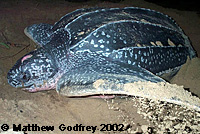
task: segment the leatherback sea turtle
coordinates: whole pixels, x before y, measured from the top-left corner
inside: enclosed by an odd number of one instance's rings
[[[15,65],[10,70],[7,75],[8,83],[14,87],[20,87],[31,92],[56,88],[56,83],[58,92],[63,87],[67,86],[88,85],[100,79],[111,81],[115,83],[127,83],[141,81],[150,81],[155,83],[160,82],[164,82],[166,81],[158,76],[164,73],[169,73],[173,70],[178,70],[180,66],[184,64],[189,56],[191,58],[195,57],[195,52],[192,47],[188,38],[180,27],[169,16],[153,10],[134,7],[128,7],[124,8],[97,8],[79,9],[64,16],[57,22],[53,25],[43,23],[31,25],[25,29],[25,34],[41,47],[25,55],[17,61]],[[112,87],[110,92],[114,92],[117,88]]]

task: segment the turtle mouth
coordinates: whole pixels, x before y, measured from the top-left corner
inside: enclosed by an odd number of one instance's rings
[[[38,88],[21,88],[25,91],[32,92],[37,92],[40,91],[36,89]]]
[[[22,90],[30,92],[35,92],[35,87],[32,83],[30,86],[22,87]]]
[[[44,85],[35,86],[37,85],[33,84],[28,87],[27,87],[21,89],[28,91],[29,92],[36,92],[46,90],[55,89],[56,85],[55,87],[56,83],[49,84],[49,85],[46,83],[42,84]]]
[[[46,90],[51,90],[48,88],[43,88],[39,87],[41,88],[36,87],[38,88],[32,87],[28,87],[30,88],[23,88],[21,89],[29,92],[36,92]]]

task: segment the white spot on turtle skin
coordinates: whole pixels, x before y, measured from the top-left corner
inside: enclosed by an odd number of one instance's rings
[[[136,46],[141,47],[141,45],[137,43]]]
[[[125,40],[122,42],[125,44],[127,44],[127,41]]]
[[[97,54],[102,54],[104,52],[102,51],[96,51]]]
[[[107,48],[106,51],[110,51],[111,50]]]
[[[130,57],[133,57],[133,51],[129,51]]]
[[[128,57],[126,51],[124,54],[125,59],[126,58]]]
[[[150,49],[149,51],[152,55],[153,53],[153,49]]]
[[[142,55],[141,58],[141,62],[144,62],[144,59]]]
[[[95,43],[94,47],[98,47],[97,43],[96,45]]]
[[[144,19],[139,20],[144,23],[152,23]]]
[[[150,45],[151,43],[154,47],[155,46],[157,45],[153,42],[150,42]]]
[[[137,60],[137,54],[135,54],[135,60]]]
[[[102,39],[98,40],[99,43],[103,43],[106,42]]]
[[[145,59],[145,63],[147,63],[147,59]]]
[[[111,36],[107,34],[106,37],[108,38],[112,37]]]
[[[133,62],[132,65],[135,65],[135,62]]]
[[[160,42],[162,41],[156,41],[157,46],[162,46],[164,45]]]
[[[94,45],[94,40],[92,39],[90,43],[93,45]]]
[[[123,54],[123,52],[118,52],[119,58],[122,58]]]
[[[94,32],[93,35],[96,36],[97,32]]]
[[[101,35],[105,35],[105,33],[106,32],[102,31]]]
[[[168,37],[168,44],[171,46],[177,46],[171,41]]]
[[[101,53],[105,56],[108,57],[110,54],[111,53]]]
[[[128,64],[131,64],[131,62],[132,61],[128,60]]]
[[[113,40],[114,45],[116,42],[116,40]]]
[[[100,48],[104,48],[104,45],[100,45]]]
[[[146,55],[149,56],[149,52],[147,52]]]
[[[78,37],[79,36],[84,34],[84,31],[77,33]]]
[[[108,41],[105,43],[109,44],[111,42]]]

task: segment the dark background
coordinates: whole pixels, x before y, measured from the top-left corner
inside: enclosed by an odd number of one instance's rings
[[[180,10],[196,11],[200,12],[198,11],[200,11],[199,5],[197,0],[145,0],[145,1],[153,3],[167,8],[174,8]],[[75,2],[84,2],[93,1],[91,0],[66,0],[64,1]],[[101,1],[106,1],[116,3],[123,1],[125,0],[98,0]]]

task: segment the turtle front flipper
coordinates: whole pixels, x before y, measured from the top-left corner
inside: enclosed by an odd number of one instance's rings
[[[41,47],[42,46],[46,45],[50,40],[51,38],[52,33],[53,35],[53,31],[50,29],[52,29],[52,25],[44,23],[40,23],[42,24],[34,24],[25,28],[24,31],[25,34],[32,40]]]
[[[65,73],[59,80],[57,84],[57,92],[58,92],[63,95],[68,96],[83,96],[99,94],[127,94],[123,87],[125,85],[124,84],[136,82],[145,82],[150,81],[155,83],[158,82],[165,82],[165,80],[164,80],[150,72],[145,69],[139,67],[135,65],[135,66],[119,62],[115,62],[107,60],[99,60],[102,61],[95,64],[91,61],[96,59],[90,59],[90,61],[84,61],[88,63],[84,65],[77,68],[74,68]],[[102,85],[98,87],[98,82],[102,82],[104,81],[106,82]]]
[[[126,64],[118,62],[113,62],[103,61],[102,64],[97,65],[88,64],[87,66],[83,66],[78,68],[75,68],[66,73],[61,77],[57,83],[56,89],[59,94],[70,97],[88,96],[105,94],[106,95],[110,94],[114,95],[118,94],[123,95],[128,95],[141,97],[150,99],[163,101],[180,105],[200,111],[200,100],[198,97],[192,96],[192,94],[184,89],[183,86],[178,86],[174,84],[170,84],[159,77],[144,69],[137,66],[130,66]]]

